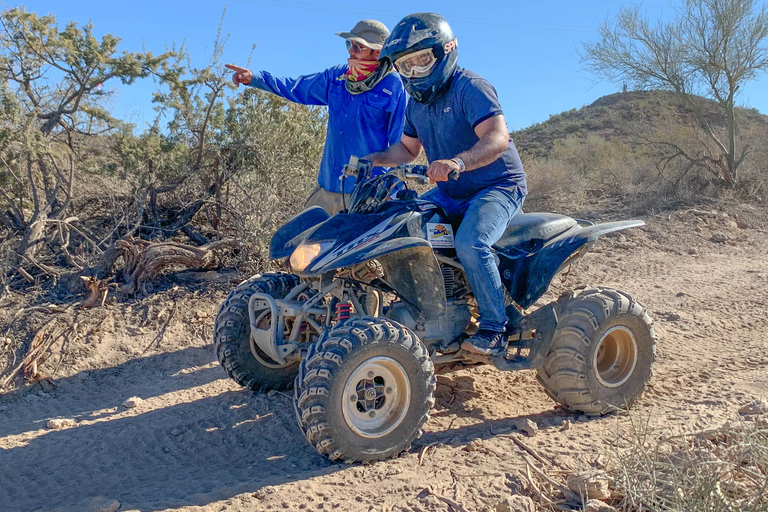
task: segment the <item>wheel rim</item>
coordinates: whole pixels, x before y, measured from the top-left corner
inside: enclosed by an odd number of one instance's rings
[[[387,435],[400,425],[406,415],[410,404],[411,390],[406,371],[397,361],[388,357],[375,357],[362,362],[352,373],[345,383],[342,401],[342,410],[345,421],[350,429],[363,438],[379,438]]]
[[[630,378],[637,364],[638,350],[634,334],[627,327],[617,326],[606,331],[598,342],[593,360],[593,368],[599,382],[606,387],[614,388],[622,385]]]

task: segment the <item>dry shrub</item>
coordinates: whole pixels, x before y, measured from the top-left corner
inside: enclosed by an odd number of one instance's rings
[[[765,512],[768,508],[768,424],[764,419],[753,422],[745,421],[734,426],[727,425],[714,430],[660,438],[654,436],[646,424],[633,418],[632,427],[627,435],[620,435],[616,445],[621,446],[611,456],[611,475],[614,481],[614,505],[620,512],[663,511],[730,512]]]
[[[736,187],[727,187],[721,176],[722,151],[697,120],[692,110],[681,103],[673,94],[660,91],[636,91],[616,94],[601,98],[591,105],[550,117],[548,121],[512,134],[519,149],[529,178],[530,206],[542,200],[557,210],[565,209],[601,198],[633,203],[640,207],[656,207],[661,202],[732,196],[741,200],[766,202],[768,180],[768,118],[754,110],[737,108],[736,149],[747,148],[747,154],[738,169]],[[722,142],[726,140],[725,119],[718,114],[714,104],[702,98],[699,102],[709,127]]]
[[[620,141],[611,141],[594,134],[584,136],[576,135],[555,142],[552,150],[546,158],[533,158],[523,154],[531,198],[565,206],[569,205],[582,204],[588,196],[599,197],[606,195],[629,196],[644,192],[645,186],[652,179],[647,160],[641,152]]]

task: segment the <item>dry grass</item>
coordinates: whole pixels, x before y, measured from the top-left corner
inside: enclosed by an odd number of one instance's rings
[[[713,430],[657,438],[641,420],[633,417],[630,432],[618,436],[616,446],[622,447],[611,454],[611,475],[614,481],[614,494],[613,505],[621,512],[659,511],[672,512],[694,511],[699,512],[763,512],[768,510],[768,419],[764,415],[750,421],[745,420]]]

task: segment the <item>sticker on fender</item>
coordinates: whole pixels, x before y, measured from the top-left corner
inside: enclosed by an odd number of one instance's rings
[[[453,229],[451,225],[447,223],[427,223],[427,234],[428,240],[434,248],[454,248],[454,238]]]

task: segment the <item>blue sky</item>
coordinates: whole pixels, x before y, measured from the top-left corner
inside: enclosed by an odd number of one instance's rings
[[[209,61],[222,13],[226,9],[222,31],[230,36],[224,51],[224,61],[245,64],[254,45],[251,68],[268,70],[280,76],[296,76],[315,72],[346,61],[347,55],[343,41],[334,33],[350,30],[359,19],[374,18],[391,28],[406,14],[422,11],[439,12],[447,18],[459,40],[459,64],[486,77],[497,89],[509,129],[514,130],[547,120],[550,115],[589,104],[604,95],[620,91],[620,86],[608,83],[595,84],[593,77],[581,69],[578,55],[582,42],[596,40],[598,26],[627,2],[616,0],[540,0],[532,2],[509,0],[444,0],[440,2],[393,0],[378,3],[343,0],[320,1],[264,0],[208,0],[204,1],[158,0],[135,0],[127,2],[80,0],[64,2],[60,0],[30,0],[22,3],[7,0],[0,8],[23,5],[39,14],[54,14],[62,28],[69,19],[79,23],[93,22],[97,37],[110,32],[122,39],[120,50],[162,52],[167,46],[184,42],[190,51],[194,65],[203,66]],[[151,93],[155,84],[146,81],[128,87],[107,83],[104,87],[116,90],[112,106],[117,115],[141,126],[152,117]],[[768,115],[768,77],[746,85],[739,102]],[[658,1],[641,3],[643,10],[654,19],[672,13],[669,3]]]

